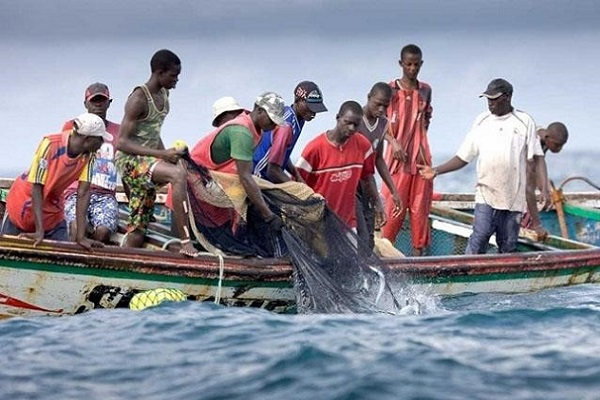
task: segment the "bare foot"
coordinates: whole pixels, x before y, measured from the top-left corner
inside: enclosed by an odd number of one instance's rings
[[[198,257],[201,254],[194,247],[190,240],[186,241],[182,241],[182,246],[179,252],[181,254],[187,257],[194,258]]]

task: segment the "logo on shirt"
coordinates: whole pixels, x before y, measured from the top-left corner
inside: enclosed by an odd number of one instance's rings
[[[331,176],[330,181],[333,182],[343,182],[351,178],[352,174],[352,171],[339,171],[341,172],[333,173]]]
[[[48,161],[45,159],[41,159],[39,162],[39,168],[42,169],[46,170],[48,167]]]

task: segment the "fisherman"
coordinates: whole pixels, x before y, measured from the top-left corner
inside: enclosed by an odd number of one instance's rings
[[[428,84],[417,79],[423,63],[421,48],[413,44],[402,47],[399,63],[402,70],[402,77],[391,82],[393,93],[387,115],[390,122],[389,134],[385,137],[389,144],[385,157],[392,179],[404,206],[399,213],[393,213],[397,205],[393,198],[393,193],[385,186],[382,191],[388,223],[382,228],[383,236],[394,243],[398,234],[402,228],[406,213],[409,209],[410,225],[414,256],[422,255],[430,240],[429,214],[432,202],[433,188],[432,182],[421,178],[416,164],[431,165],[431,154],[427,135],[432,115],[432,90]]]
[[[216,128],[229,121],[233,119],[246,110],[242,107],[239,104],[235,98],[229,96],[225,96],[218,99],[214,102],[212,107],[213,115],[212,126]]]
[[[283,226],[283,222],[280,216],[272,212],[266,203],[252,174],[252,160],[254,147],[258,142],[263,131],[271,130],[284,123],[284,100],[275,92],[265,92],[257,97],[252,111],[248,113],[243,112],[233,119],[218,127],[199,141],[190,152],[190,156],[193,161],[211,171],[223,172],[237,175],[247,197],[263,219],[273,231],[279,231]]]
[[[363,115],[363,108],[356,101],[347,101],[342,104],[336,117],[336,127],[321,134],[309,142],[304,149],[301,156],[296,165],[303,180],[316,192],[321,194],[325,199],[330,209],[350,228],[356,230],[357,225],[356,210],[356,193],[360,181],[367,183],[374,173],[374,164],[373,151],[370,141],[361,134],[356,134]],[[377,199],[370,198],[375,203]]]
[[[29,171],[16,178],[7,196],[5,217],[2,226],[1,234],[20,235],[34,240],[34,246],[40,244],[44,238],[59,241],[68,241],[67,224],[65,220],[63,194],[66,188],[79,179],[76,218],[77,234],[74,240],[89,251],[93,247],[103,247],[102,243],[85,237],[86,218],[84,205],[89,203],[90,185],[94,163],[94,153],[100,148],[104,141],[112,141],[112,135],[106,131],[104,122],[99,116],[87,112],[74,119],[73,128],[62,132],[45,136],[39,144]]]
[[[392,194],[392,200],[395,206],[392,215],[396,216],[401,210],[402,204],[399,194],[390,176],[389,170],[383,158],[383,140],[388,128],[388,121],[385,114],[391,100],[392,90],[386,82],[377,82],[370,90],[367,97],[367,102],[363,109],[364,114],[357,130],[370,141],[374,152],[375,166],[385,184]],[[374,249],[374,231],[385,225],[386,216],[378,193],[374,175],[358,185],[356,210],[357,218],[357,232],[362,241],[368,244],[370,249]],[[375,202],[370,200],[374,198]]]
[[[239,104],[236,99],[230,96],[226,96],[218,99],[213,103],[212,108],[213,115],[212,126],[218,127],[235,118],[243,112],[248,112],[241,106]],[[172,199],[172,190],[171,185],[168,185],[167,195],[165,205],[171,210],[173,210]],[[180,229],[177,225],[177,221],[173,221],[171,225],[171,233],[176,236]],[[187,148],[186,142],[182,142],[182,147]]]
[[[486,254],[490,237],[495,233],[498,247],[500,253],[509,253],[515,251],[523,212],[527,209],[526,193],[527,161],[532,159],[538,166],[543,160],[543,151],[536,135],[535,124],[532,118],[524,112],[514,109],[511,103],[513,91],[512,85],[504,79],[498,78],[491,81],[480,97],[486,97],[489,111],[481,113],[475,120],[471,129],[455,156],[446,162],[434,168],[426,164],[419,164],[420,172],[425,179],[432,179],[439,175],[460,169],[478,156],[477,179],[473,231],[469,239],[466,254]],[[544,168],[538,168],[538,177],[542,183],[547,180]],[[549,193],[542,193],[547,198]]]
[[[524,216],[521,226],[534,230],[541,241],[548,236],[548,232],[543,228],[539,215],[535,192],[537,188],[542,193],[548,192],[548,181],[542,182],[537,180],[538,171],[534,162],[528,162],[527,173],[527,195],[528,211]],[[552,122],[547,128],[537,127],[537,136],[539,139],[544,156],[541,163],[539,164],[539,168],[543,168],[547,173],[547,166],[545,160],[545,155],[549,149],[553,153],[559,153],[568,140],[568,131],[566,126],[561,122]],[[542,207],[544,210],[550,206],[550,198],[548,197]]]
[[[323,101],[323,95],[317,84],[311,81],[301,81],[294,90],[294,103],[290,106],[286,106],[284,115],[285,123],[270,131],[264,131],[261,140],[254,151],[254,174],[275,183],[285,182],[291,180],[301,181],[300,175],[290,160],[290,156],[300,135],[305,123],[314,119],[316,114],[327,111]],[[286,174],[286,169],[290,175]]]
[[[112,135],[112,140],[104,142],[95,155],[95,161],[93,167],[90,189],[89,206],[84,203],[87,219],[86,235],[104,243],[109,243],[111,234],[116,233],[118,225],[118,204],[116,196],[117,180],[117,172],[114,163],[114,157],[116,150],[116,144],[120,125],[106,119],[108,109],[112,101],[108,86],[102,83],[97,82],[88,86],[84,93],[84,106],[88,112],[99,116],[103,121],[107,131]],[[78,195],[77,190],[78,186],[76,181],[67,188],[64,194],[65,200],[65,214],[70,238],[74,241],[77,235],[76,226],[76,206]],[[65,123],[62,130],[66,131],[73,129],[73,119]]]
[[[128,231],[125,243],[125,247],[142,247],[153,212],[157,187],[171,183],[173,191],[174,218],[181,229],[178,235],[181,240],[180,253],[191,258],[199,255],[191,242],[190,235],[185,223],[188,217],[186,171],[178,163],[179,158],[185,153],[184,149],[171,148],[165,149],[161,136],[161,127],[165,118],[169,111],[169,90],[175,88],[181,69],[181,62],[178,56],[168,50],[164,49],[156,52],[150,61],[151,75],[146,83],[135,88],[127,100],[118,140],[118,150],[115,162],[124,182],[130,189],[129,203],[130,213],[128,220]]]

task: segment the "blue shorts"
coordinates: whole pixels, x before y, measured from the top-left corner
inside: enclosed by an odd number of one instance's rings
[[[522,218],[522,212],[495,209],[486,204],[478,203],[475,205],[474,216],[473,232],[469,239],[466,251],[466,254],[485,254],[487,251],[490,237],[496,233],[496,240],[500,253],[506,253],[515,252],[518,238],[519,230]]]
[[[87,214],[88,230],[92,233],[96,230],[98,226],[104,226],[109,229],[111,233],[116,232],[118,227],[118,203],[115,196],[111,194],[101,193],[90,193],[90,201]],[[77,193],[73,193],[65,199],[65,218],[68,224],[75,221],[76,217],[76,207]]]

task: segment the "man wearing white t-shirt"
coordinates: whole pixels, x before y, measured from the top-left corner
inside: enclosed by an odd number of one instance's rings
[[[527,161],[538,163],[543,162],[543,152],[536,134],[535,121],[527,114],[513,108],[511,102],[513,90],[512,85],[504,79],[497,78],[491,81],[480,97],[486,97],[489,110],[479,115],[475,120],[471,129],[455,156],[443,164],[436,167],[420,165],[420,174],[427,179],[433,179],[435,176],[462,168],[477,157],[477,177],[473,231],[466,249],[467,254],[486,254],[490,237],[495,233],[500,253],[515,252],[522,215],[527,209],[526,189]],[[548,180],[544,168],[538,168],[540,181]],[[548,197],[548,193],[542,193],[543,197]]]

